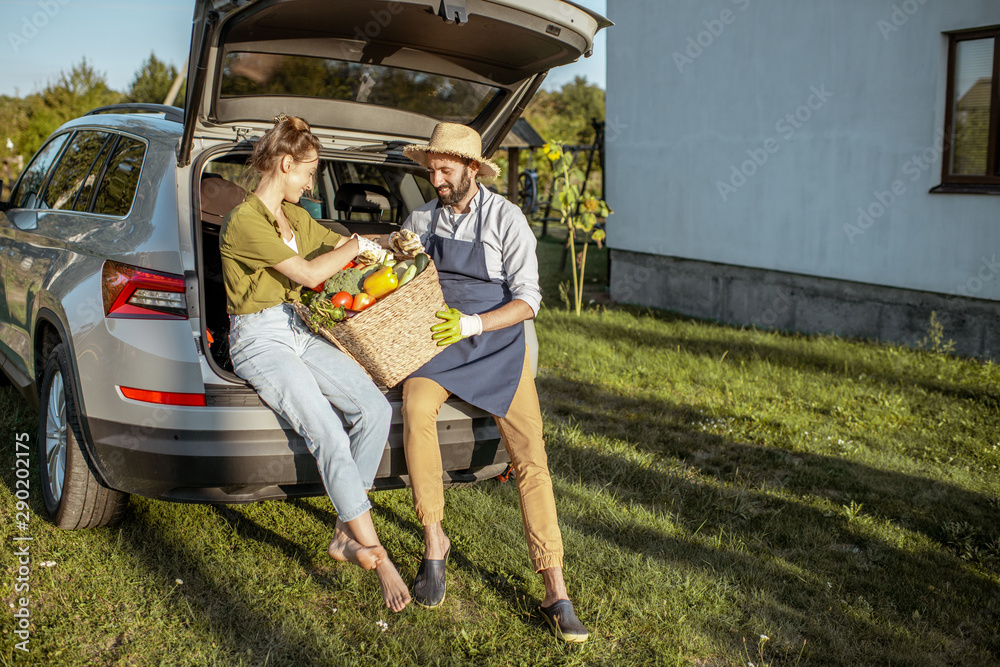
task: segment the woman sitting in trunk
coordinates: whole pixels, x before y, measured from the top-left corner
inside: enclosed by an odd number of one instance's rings
[[[231,326],[229,340],[234,372],[253,386],[264,402],[293,426],[315,456],[326,490],[339,516],[328,552],[333,558],[376,571],[387,607],[398,613],[410,602],[410,593],[378,539],[372,520],[367,490],[371,488],[389,434],[391,412],[388,401],[358,364],[324,339],[312,333],[297,316],[291,304],[304,286],[319,285],[367,248],[378,249],[378,244],[356,236],[345,238],[320,226],[296,203],[311,186],[318,164],[319,141],[302,118],[279,116],[275,125],[256,143],[250,162],[261,175],[257,189],[227,215],[221,229],[220,246]]]

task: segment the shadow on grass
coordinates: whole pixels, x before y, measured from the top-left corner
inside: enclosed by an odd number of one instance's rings
[[[232,656],[242,656],[250,664],[277,663],[311,665],[327,665],[331,659],[330,644],[322,645],[316,641],[318,628],[282,621],[288,610],[280,605],[239,590],[243,582],[223,577],[207,568],[202,558],[180,547],[144,511],[136,511],[133,502],[133,516],[118,529],[107,532],[108,542],[131,554],[153,580],[170,581],[180,577],[185,583],[175,589],[178,597],[173,604],[179,615],[194,614],[198,623],[203,624],[215,641],[228,648]],[[315,570],[300,547],[283,537],[246,519],[230,508],[213,506],[219,517],[242,537],[271,545],[299,564],[328,588],[339,588],[336,583]]]
[[[634,447],[662,457],[673,458],[702,473],[724,481],[737,474],[748,484],[778,487],[796,494],[825,497],[837,506],[852,502],[864,505],[865,512],[896,522],[905,529],[920,532],[937,541],[946,543],[948,539],[943,527],[946,522],[966,522],[986,536],[1000,537],[993,499],[941,481],[865,466],[846,459],[730,441],[695,428],[695,424],[713,416],[708,409],[674,404],[654,399],[625,396],[587,384],[552,378],[538,378],[544,407],[552,417],[577,424],[584,432],[627,441]],[[572,403],[555,397],[570,395],[576,398]]]
[[[311,552],[304,548],[299,544],[270,529],[265,527],[246,517],[228,505],[213,504],[209,506],[217,515],[239,535],[243,538],[274,547],[309,573],[312,578],[325,587],[334,588],[339,588],[339,581],[326,576],[322,571],[314,567]],[[330,523],[332,535],[335,516]]]
[[[547,436],[552,475],[595,489],[624,508],[636,501],[656,513],[666,512],[691,535],[687,540],[669,536],[626,516],[604,521],[588,511],[561,511],[560,521],[583,534],[603,540],[617,548],[735,580],[742,590],[762,592],[743,613],[800,629],[813,648],[834,657],[852,654],[851,642],[883,647],[871,654],[853,653],[856,660],[891,661],[912,650],[912,637],[925,639],[924,647],[939,641],[944,654],[966,665],[968,650],[1000,659],[1000,637],[987,629],[1000,625],[1000,589],[995,578],[942,550],[919,545],[908,551],[878,537],[863,517],[886,520],[945,543],[944,522],[965,522],[986,536],[997,535],[996,516],[987,498],[947,483],[874,468],[842,459],[734,442],[692,427],[706,416],[695,407],[621,395],[582,383],[541,377],[539,387],[548,422]],[[652,468],[586,444],[587,435],[617,439],[654,458]],[[723,624],[711,629],[717,640],[733,644],[732,630]],[[848,500],[863,506],[858,519],[839,511]],[[795,496],[828,498],[833,506],[822,507],[798,501]],[[585,508],[588,498],[570,496],[559,503]],[[718,548],[705,547],[706,536],[727,535]]]
[[[971,389],[905,370],[887,370],[886,366],[852,360],[845,369],[844,359],[825,354],[763,343],[758,340],[739,341],[734,338],[693,338],[640,331],[590,319],[584,320],[569,320],[562,325],[570,329],[578,329],[581,334],[605,340],[621,340],[629,345],[659,350],[679,348],[690,354],[716,359],[725,355],[727,362],[768,363],[796,370],[810,370],[833,375],[852,377],[861,374],[905,387],[917,387],[942,396],[975,401],[990,409],[1000,410],[1000,388],[981,388]],[[741,331],[728,325],[703,321],[704,326],[724,330],[732,337]],[[658,312],[655,317],[668,321],[689,321],[693,319]],[[633,307],[621,307],[626,311],[639,315],[647,312]],[[804,338],[804,334],[776,334],[799,338]]]
[[[526,625],[542,625],[542,621],[535,615],[527,612],[516,612],[515,601],[521,596],[517,589],[525,590],[529,588],[530,582],[516,575],[504,575],[496,570],[488,567],[489,563],[477,563],[470,560],[457,548],[453,548],[449,557],[449,568],[461,569],[471,576],[479,579],[491,589],[499,597],[508,601],[514,614]],[[402,531],[418,537],[420,544],[418,553],[408,553],[404,556],[400,551],[406,547],[400,544],[390,547],[384,544],[390,552],[390,558],[397,566],[401,574],[411,587],[417,568],[401,566],[402,562],[413,561],[418,567],[423,551],[423,527],[415,522],[409,520],[390,508],[378,503],[377,497],[372,496],[373,514],[394,525]],[[320,521],[329,523],[332,527],[336,514],[299,500],[295,500],[291,502]]]

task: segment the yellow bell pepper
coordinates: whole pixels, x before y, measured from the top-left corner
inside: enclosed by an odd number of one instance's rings
[[[399,283],[399,279],[391,267],[387,266],[383,266],[364,280],[363,287],[364,291],[377,299],[387,295],[396,289]]]

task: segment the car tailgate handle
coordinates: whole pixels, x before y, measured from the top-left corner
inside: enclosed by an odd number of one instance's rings
[[[466,4],[466,0],[442,0],[438,14],[448,21],[454,21],[458,24],[463,24],[468,22],[468,13]]]

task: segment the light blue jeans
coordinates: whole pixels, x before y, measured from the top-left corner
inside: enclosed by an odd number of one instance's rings
[[[371,487],[387,441],[392,411],[384,395],[356,362],[320,336],[312,333],[298,317],[290,304],[280,304],[252,314],[231,316],[230,352],[236,374],[250,383],[263,401],[288,422],[304,440],[315,458],[327,492],[341,520],[350,522],[372,508],[366,492]]]

